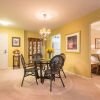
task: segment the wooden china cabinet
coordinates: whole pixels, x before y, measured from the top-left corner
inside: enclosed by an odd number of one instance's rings
[[[28,59],[29,63],[32,63],[32,55],[38,53],[42,53],[42,46],[43,42],[42,39],[38,38],[28,38]]]

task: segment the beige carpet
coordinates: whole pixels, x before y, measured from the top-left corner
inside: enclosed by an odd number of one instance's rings
[[[74,75],[70,75],[68,74],[66,79],[63,77],[64,82],[66,86],[64,89],[63,87],[60,80],[58,79],[54,82],[53,83],[53,89],[51,93],[49,90],[49,84],[50,86],[49,80],[45,80],[44,84],[41,84],[39,79],[38,81],[38,86],[35,81],[35,80],[32,76],[25,78],[25,80],[22,88],[21,86],[20,86],[23,75],[23,70],[21,69],[17,69],[19,70],[0,70],[0,100],[100,100],[100,76],[93,76],[93,78],[91,79],[85,79],[78,77]]]

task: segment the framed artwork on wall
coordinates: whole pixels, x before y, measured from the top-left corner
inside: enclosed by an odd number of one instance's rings
[[[67,34],[66,37],[66,52],[80,52],[80,32],[76,32],[72,34]]]
[[[20,37],[12,37],[12,47],[20,47]]]
[[[100,38],[95,38],[95,49],[100,49]]]

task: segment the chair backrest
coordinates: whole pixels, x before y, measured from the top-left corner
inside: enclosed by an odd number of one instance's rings
[[[50,61],[50,64],[51,72],[54,73],[60,72],[60,69],[61,67],[64,62],[64,58],[60,55],[58,55],[54,56]]]
[[[32,58],[34,59],[32,60],[37,62],[41,60],[42,56],[42,54],[40,53],[35,53],[37,54],[33,54]]]
[[[25,60],[22,54],[19,56],[21,57],[21,61],[24,69],[25,68],[26,68]]]
[[[66,55],[63,53],[59,54],[64,58],[65,61],[66,59]]]
[[[63,57],[64,61],[62,65],[63,68],[64,64],[64,63],[66,59],[66,55],[63,53],[59,54]]]

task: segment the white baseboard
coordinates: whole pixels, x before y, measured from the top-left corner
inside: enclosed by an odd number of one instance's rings
[[[81,78],[87,79],[91,79],[93,77],[88,77],[84,76],[74,73],[67,71],[66,72],[66,73],[74,75]]]

